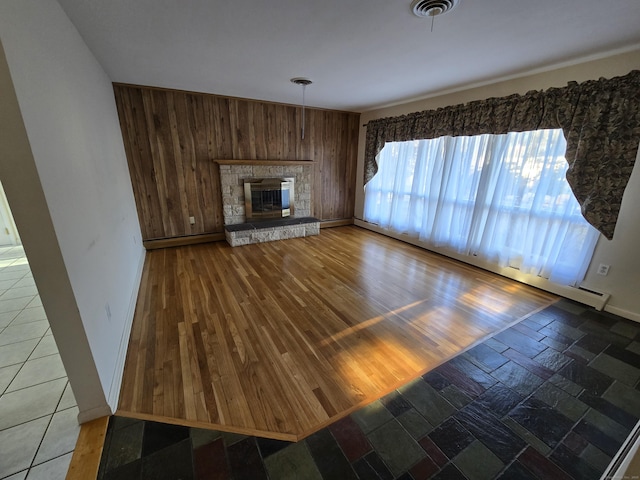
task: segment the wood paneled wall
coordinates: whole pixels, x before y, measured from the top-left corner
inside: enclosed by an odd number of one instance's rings
[[[220,191],[218,167],[212,159],[312,160],[316,162],[312,214],[322,220],[349,219],[354,215],[356,158],[357,154],[359,114],[317,109],[306,109],[305,139],[301,140],[301,107],[188,92],[118,84],[113,85],[143,238],[148,240],[223,232],[222,200]],[[196,223],[191,226],[188,219],[195,216]]]

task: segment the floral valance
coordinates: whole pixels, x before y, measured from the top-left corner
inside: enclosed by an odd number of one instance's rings
[[[473,102],[400,116],[372,120],[367,125],[365,150],[364,181],[368,182],[377,172],[377,156],[387,142],[436,138],[442,136],[468,136],[484,134],[494,134],[541,129],[562,128],[567,142],[566,158],[569,164],[567,179],[580,205],[584,218],[609,239],[612,239],[624,192],[634,165],[640,141],[640,71],[633,71],[627,75],[610,79],[593,80],[582,83],[571,82],[565,87]]]

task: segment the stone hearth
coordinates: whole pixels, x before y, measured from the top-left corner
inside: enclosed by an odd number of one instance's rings
[[[310,161],[231,160],[215,160],[219,164],[225,232],[228,243],[233,246],[314,235],[319,234],[319,220],[311,217],[311,208],[314,162]],[[295,190],[293,208],[294,216],[266,221],[247,221],[245,214],[244,181],[265,178],[278,178],[294,177]]]

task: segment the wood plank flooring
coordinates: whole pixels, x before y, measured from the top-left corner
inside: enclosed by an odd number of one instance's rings
[[[125,367],[118,414],[296,441],[431,369],[475,343],[555,301],[558,297],[354,226],[326,229],[318,236],[232,248],[223,242],[148,251]]]

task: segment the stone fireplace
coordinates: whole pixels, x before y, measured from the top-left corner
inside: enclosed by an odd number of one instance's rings
[[[229,160],[216,160],[219,166],[226,240],[230,245],[236,246],[319,234],[319,220],[311,217],[311,210],[314,162],[310,161]],[[264,184],[264,190],[271,191],[266,197],[267,206],[261,209],[268,215],[255,215],[251,211],[247,216],[247,210],[245,189],[247,184]],[[281,191],[283,183],[287,183],[290,215],[283,214],[286,208],[275,208],[273,202],[282,202],[273,191],[278,183]],[[279,210],[278,215],[273,212]]]

